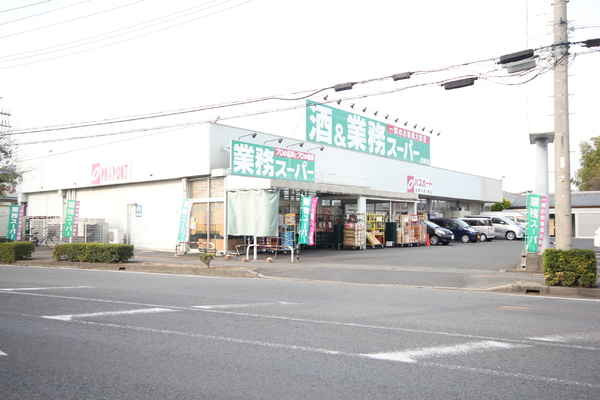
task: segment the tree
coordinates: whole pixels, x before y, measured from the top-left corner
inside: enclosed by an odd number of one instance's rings
[[[13,148],[14,150],[14,145],[9,135],[4,134],[0,134],[0,198],[5,197],[8,192],[21,182],[22,173],[17,172],[15,162]]]
[[[578,187],[579,190],[586,191],[600,190],[600,136],[591,138],[589,142],[580,142],[580,149],[581,155],[580,164],[581,168],[577,172],[573,184]]]
[[[508,200],[504,198],[503,197],[503,201],[500,203],[495,203],[490,207],[491,211],[501,211],[505,209],[509,209],[511,207],[512,203]]]

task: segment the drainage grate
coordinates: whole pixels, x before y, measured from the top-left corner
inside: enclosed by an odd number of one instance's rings
[[[534,295],[538,295],[540,294],[540,290],[532,289],[526,289],[526,294]]]

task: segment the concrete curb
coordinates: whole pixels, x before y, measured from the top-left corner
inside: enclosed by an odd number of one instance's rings
[[[566,297],[587,298],[600,299],[600,292],[599,288],[570,287],[550,286],[536,284],[520,283],[516,283],[488,289],[485,291],[492,292],[511,293],[518,294],[535,295],[559,297]]]
[[[79,269],[88,269],[114,271],[139,272],[186,275],[208,276],[221,277],[250,277],[257,278],[261,276],[250,268],[234,267],[219,267],[219,266],[208,268],[204,266],[194,265],[171,264],[155,263],[148,262],[108,264],[102,263],[83,263],[60,261],[33,261],[19,260],[12,265]]]

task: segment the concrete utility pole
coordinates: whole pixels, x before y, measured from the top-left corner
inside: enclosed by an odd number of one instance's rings
[[[568,88],[568,56],[569,46],[568,33],[567,6],[568,0],[554,0],[554,45],[553,50],[556,61],[554,69],[554,118],[555,150],[555,249],[570,250],[573,244],[572,233],[571,197],[570,157],[569,134],[569,111]]]

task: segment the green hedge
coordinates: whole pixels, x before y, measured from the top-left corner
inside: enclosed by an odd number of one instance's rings
[[[35,246],[33,242],[23,241],[17,241],[11,242],[0,243],[0,260],[5,263],[13,263],[18,260],[30,257],[35,250]]]
[[[594,250],[580,249],[564,250],[550,249],[546,249],[543,254],[543,264],[545,280],[546,285],[555,286],[574,286],[595,287],[597,282],[597,262]]]
[[[66,244],[55,245],[51,255],[54,260],[65,260],[73,262],[88,262],[113,263],[130,260],[134,256],[134,246],[127,244],[86,243],[72,243]]]

